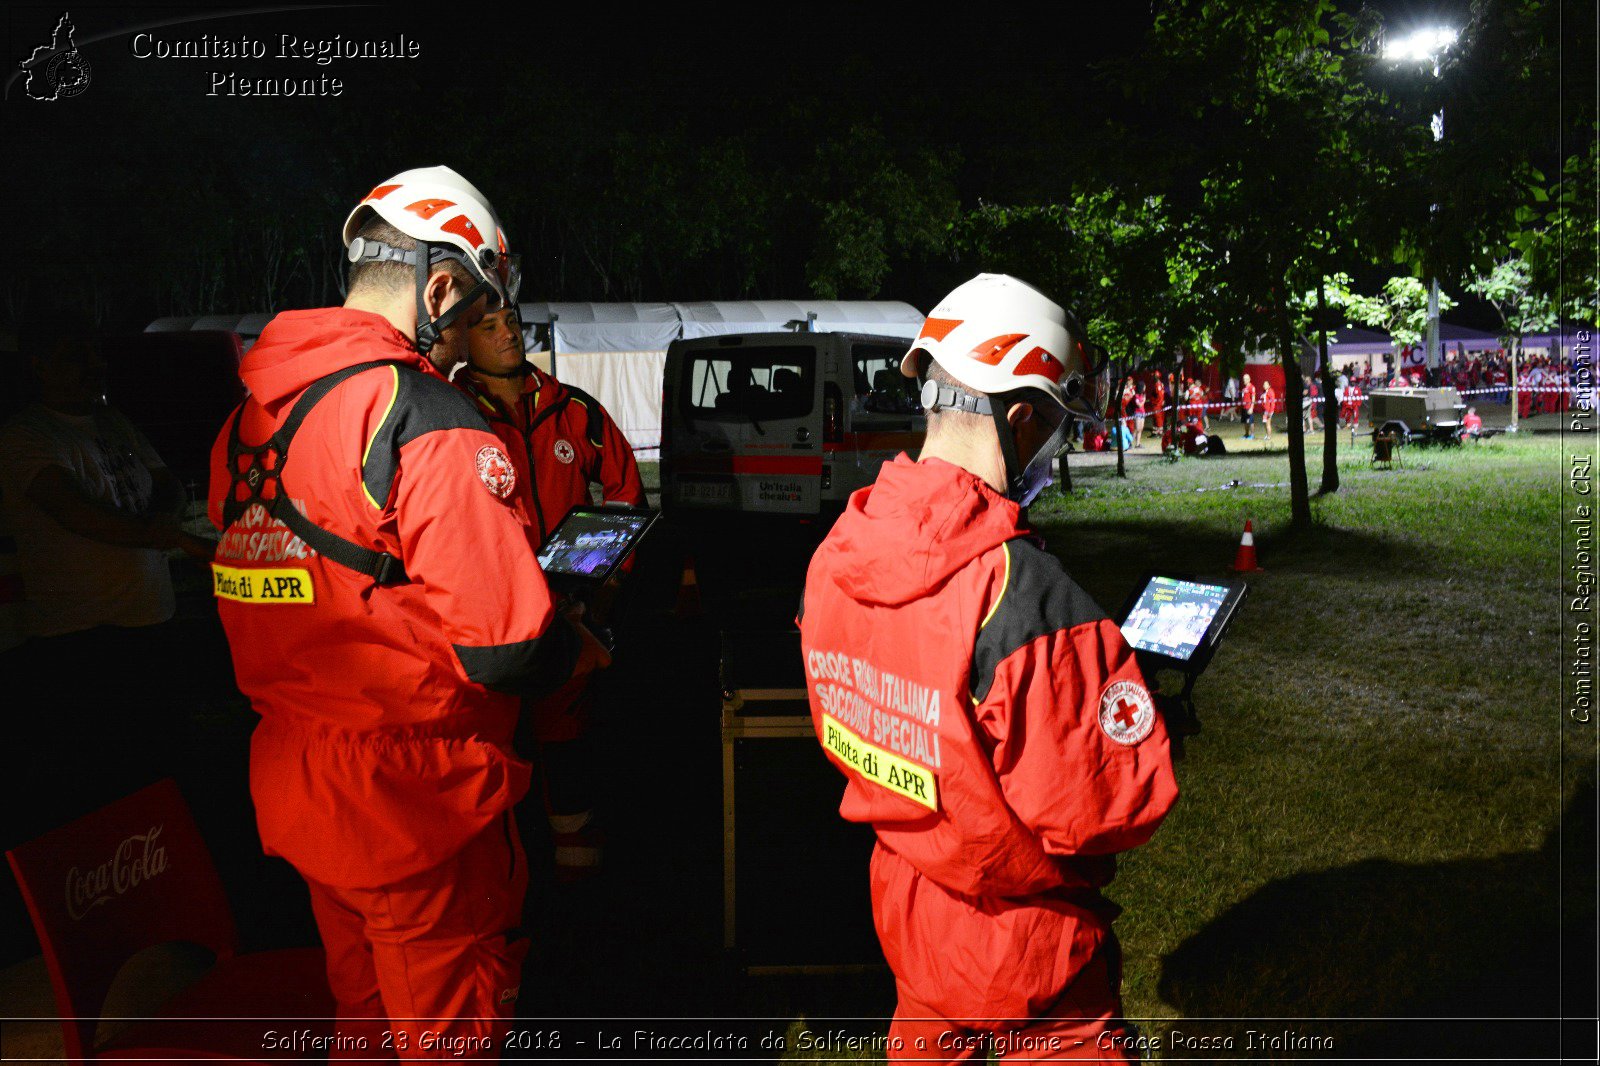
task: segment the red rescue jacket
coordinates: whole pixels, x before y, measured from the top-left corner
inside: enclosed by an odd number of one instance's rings
[[[590,483],[601,484],[604,501],[643,507],[646,500],[635,457],[629,442],[597,400],[577,388],[560,382],[533,366],[523,380],[521,402],[510,410],[462,369],[454,380],[473,400],[516,464],[518,476],[517,504],[542,543],[574,506],[590,504]]]
[[[934,458],[917,464],[903,454],[884,466],[875,484],[858,491],[810,563],[800,620],[809,698],[818,739],[847,782],[839,813],[848,820],[872,824],[879,839],[872,870],[873,914],[896,979],[919,1001],[952,1019],[1033,1018],[1050,1007],[1105,938],[1115,908],[1097,892],[1114,875],[1114,854],[1147,841],[1177,797],[1166,732],[1122,634],[1051,556],[1023,535],[1017,507],[968,472]]]
[[[242,441],[258,446],[275,433],[308,385],[342,368],[380,359],[400,364],[361,371],[335,387],[305,416],[283,464],[281,487],[311,522],[344,538],[399,558],[410,581],[386,587],[319,554],[255,505],[224,532],[215,558],[218,609],[231,646],[238,684],[262,718],[252,738],[251,783],[264,850],[287,858],[307,877],[340,887],[374,887],[426,870],[450,857],[526,793],[531,769],[509,750],[519,700],[510,693],[543,667],[553,679],[570,670],[578,645],[572,627],[559,623],[526,531],[510,504],[512,466],[479,414],[385,319],[373,313],[333,308],[281,313],[269,324],[240,367],[251,396],[221,432],[213,449],[208,513],[221,530],[226,495],[245,496],[227,469],[234,418]]]

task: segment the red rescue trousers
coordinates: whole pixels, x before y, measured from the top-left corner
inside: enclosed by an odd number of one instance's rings
[[[494,823],[451,859],[433,869],[377,889],[338,888],[307,879],[314,913],[327,956],[329,982],[338,1007],[337,1043],[330,1058],[381,1058],[389,1054],[404,1059],[497,1060],[513,1014],[528,942],[516,931],[528,880],[526,859],[513,821],[508,815]],[[355,1044],[355,1037],[365,1037],[365,1049]]]
[[[525,702],[522,713],[530,722],[534,738],[542,744],[574,741],[583,736],[586,730],[592,704],[592,696],[587,690],[592,677],[587,674],[574,676],[553,693]]]
[[[523,702],[523,720],[531,723],[534,739],[543,744],[573,741],[583,736],[586,729],[593,699],[588,689],[596,670],[608,668],[612,661],[611,653],[585,628],[580,634],[583,638],[582,651],[571,677],[552,693]]]
[[[1131,1031],[1121,1019],[1120,986],[1120,952],[1113,937],[1096,953],[1050,1010],[1017,1029],[996,1031],[934,1017],[932,1011],[908,996],[905,986],[900,986],[896,1012],[889,1030],[887,1061],[925,1061],[961,1062],[976,1058],[982,1061],[992,1047],[998,1060],[1017,1062],[1052,1060],[1138,1062],[1140,1057],[1132,1048]]]

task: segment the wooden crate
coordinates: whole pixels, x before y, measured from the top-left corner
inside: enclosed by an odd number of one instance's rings
[[[724,885],[724,946],[737,953],[748,973],[839,973],[881,968],[884,964],[871,919],[868,866],[874,835],[869,827],[845,822],[836,813],[845,782],[817,744],[807,702],[796,630],[723,635],[722,714]]]

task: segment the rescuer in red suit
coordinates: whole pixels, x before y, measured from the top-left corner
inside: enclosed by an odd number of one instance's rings
[[[514,307],[488,313],[468,331],[469,361],[455,382],[470,396],[502,442],[518,473],[518,488],[514,497],[540,547],[573,506],[591,504],[591,484],[599,484],[602,502],[642,508],[645,496],[636,461],[628,440],[599,402],[583,391],[560,382],[526,360],[520,321]],[[582,678],[557,692],[528,702],[524,732],[537,744],[544,784],[543,799],[555,845],[555,870],[560,881],[577,880],[599,869],[604,838],[595,816],[597,770],[586,728],[593,700]],[[594,604],[598,621],[605,621],[607,602]]]
[[[279,314],[240,365],[251,396],[225,425],[213,449],[208,513],[222,533],[213,565],[214,587],[241,689],[261,717],[251,740],[251,786],[263,848],[293,863],[308,885],[344,1033],[368,1037],[367,1054],[452,1057],[461,1048],[494,1050],[515,1005],[527,943],[517,929],[528,874],[510,809],[528,788],[530,768],[510,747],[521,692],[550,689],[607,661],[603,647],[558,610],[537,565],[532,539],[512,505],[518,476],[502,445],[470,402],[440,372],[466,357],[466,332],[486,308],[512,300],[512,265],[494,213],[478,191],[448,167],[406,171],[372,190],[347,218],[343,234],[352,271],[345,306]]]
[[[1245,428],[1244,439],[1253,439],[1253,422],[1257,396],[1255,387],[1248,373],[1243,375],[1243,383],[1240,396],[1240,407]]]
[[[847,781],[839,813],[876,831],[870,878],[875,924],[900,995],[887,1046],[890,1060],[982,1058],[990,1047],[1004,1058],[1129,1059],[1120,1001],[1120,957],[1111,923],[1118,909],[1099,893],[1113,876],[1116,854],[1147,841],[1177,799],[1166,728],[1121,632],[1028,531],[1021,512],[1045,485],[1074,418],[1094,419],[1094,379],[1080,326],[1059,306],[1014,277],[984,274],[955,289],[930,313],[903,362],[903,373],[923,377],[922,403],[929,416],[925,447],[916,462],[902,453],[856,494],[811,561],[798,620],[816,738]]]
[[[1273,420],[1281,405],[1270,380],[1263,380],[1260,393],[1260,405],[1262,413],[1262,422],[1266,432],[1266,440],[1270,441],[1272,437]]]

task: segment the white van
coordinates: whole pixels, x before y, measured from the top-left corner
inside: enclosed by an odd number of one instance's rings
[[[661,469],[662,509],[680,514],[727,512],[807,517],[839,514],[851,492],[875,480],[881,465],[902,451],[914,453],[921,447],[925,425],[914,381],[900,376],[899,365],[909,343],[901,338],[832,332],[741,334],[673,341],[667,352],[663,382]]]

